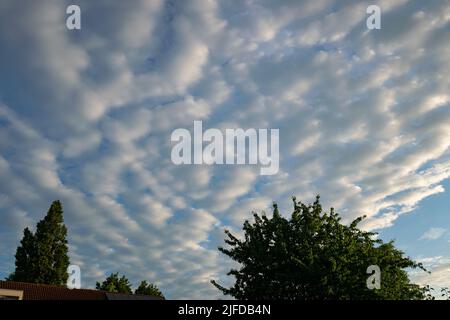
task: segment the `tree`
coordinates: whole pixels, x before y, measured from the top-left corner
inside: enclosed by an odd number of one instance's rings
[[[293,198],[294,211],[289,219],[282,217],[275,203],[272,218],[254,213],[254,224],[246,220],[243,227],[245,237],[242,241],[226,230],[228,248],[219,247],[220,251],[240,264],[240,269],[232,269],[227,273],[237,279],[232,287],[225,288],[212,279],[213,284],[226,295],[230,295],[238,299],[298,299],[302,300],[353,299],[424,299],[424,289],[417,285],[410,283],[405,268],[419,268],[425,270],[422,265],[404,256],[402,252],[394,247],[393,242],[384,243],[381,239],[375,239],[376,233],[359,230],[357,226],[365,217],[357,218],[348,226],[341,223],[339,215],[331,208],[329,213],[323,212],[318,195],[314,204],[306,205]],[[381,269],[381,289],[369,289],[366,283],[369,276],[366,269],[374,264]]]
[[[156,297],[165,298],[164,296],[156,285],[152,283],[148,283],[145,280],[140,283],[139,287],[135,290],[135,294],[147,295]]]
[[[111,275],[106,278],[102,283],[98,282],[96,284],[96,289],[99,290],[116,293],[121,293],[132,294],[132,292],[131,285],[129,281],[125,276],[119,277],[119,273],[111,273]]]
[[[17,248],[15,256],[15,263],[16,267],[15,270],[7,279],[12,281],[33,282],[36,277],[35,271],[36,257],[36,245],[35,238],[32,232],[28,228],[24,228],[23,237],[21,241],[21,245]]]
[[[67,270],[70,263],[68,255],[67,236],[67,229],[64,224],[63,215],[63,211],[61,203],[57,200],[52,203],[47,214],[37,225],[35,235],[27,227],[24,231],[24,235],[20,245],[17,249],[16,254],[16,270],[10,275],[9,280],[36,283],[40,283],[58,285],[66,285],[68,277]]]

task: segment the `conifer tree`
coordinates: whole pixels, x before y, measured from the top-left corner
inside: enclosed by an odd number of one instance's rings
[[[16,271],[10,275],[9,280],[35,283],[39,283],[59,285],[66,285],[68,277],[67,270],[70,263],[68,255],[67,236],[67,229],[64,224],[62,204],[58,200],[53,202],[47,214],[37,225],[35,235],[27,227],[24,231],[24,235],[20,245],[17,249],[16,256]]]
[[[35,237],[28,227],[24,229],[23,236],[21,244],[17,249],[15,257],[15,264],[16,268],[14,272],[9,276],[8,280],[15,281],[30,282],[34,282],[35,274],[34,270],[36,254]]]

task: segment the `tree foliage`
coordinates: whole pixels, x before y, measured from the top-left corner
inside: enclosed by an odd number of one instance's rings
[[[10,275],[8,279],[14,281],[60,285],[66,285],[68,277],[67,270],[70,263],[68,255],[67,236],[67,229],[64,224],[63,215],[63,210],[60,201],[54,201],[50,207],[47,214],[37,225],[35,235],[26,227],[20,245],[17,249],[15,257],[15,271]]]
[[[149,283],[145,280],[140,283],[139,287],[135,290],[135,294],[149,295],[150,296],[159,297],[164,299],[164,295],[162,293],[156,285],[152,283]]]
[[[96,289],[114,293],[121,293],[132,294],[132,290],[131,285],[129,281],[124,275],[120,277],[118,273],[111,273],[102,283],[98,282],[96,284]]]
[[[406,268],[420,268],[424,270],[423,266],[404,256],[403,252],[395,248],[393,241],[386,243],[376,237],[376,233],[360,230],[357,226],[365,217],[358,218],[348,225],[342,224],[339,215],[331,208],[329,213],[323,211],[318,197],[313,204],[307,205],[293,198],[293,212],[289,220],[281,216],[275,203],[272,218],[254,213],[254,222],[245,221],[243,228],[245,237],[242,241],[226,230],[228,248],[219,247],[220,251],[240,264],[240,269],[232,269],[227,273],[237,279],[232,287],[225,288],[213,280],[212,283],[225,294],[240,299],[292,299],[309,300],[348,299],[424,299],[424,289],[409,282]],[[368,277],[367,268],[372,265],[378,265],[381,271],[381,289],[368,289],[366,283]]]
[[[117,273],[112,273],[102,282],[96,282],[96,289],[114,293],[119,293],[132,294],[132,289],[130,281],[124,276],[126,275],[121,276]],[[139,287],[135,290],[134,294],[146,295],[164,298],[164,296],[161,292],[157,286],[144,280],[140,283]]]

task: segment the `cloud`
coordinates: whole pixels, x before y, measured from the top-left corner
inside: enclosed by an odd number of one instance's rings
[[[444,288],[448,288],[450,286],[450,282],[448,276],[449,271],[450,273],[450,259],[445,256],[432,256],[430,257],[423,257],[417,260],[423,263],[424,266],[430,273],[419,270],[415,270],[410,272],[409,274],[412,281],[422,286],[430,285],[434,289],[434,293],[437,299],[442,299],[440,289]]]
[[[431,228],[424,233],[419,239],[420,240],[436,240],[440,238],[445,235],[447,231],[446,229],[437,227],[438,228]]]
[[[278,202],[282,214],[290,214],[292,195],[309,202],[320,192],[324,207],[334,206],[347,222],[366,213],[365,229],[379,229],[393,225],[401,214],[413,211],[424,198],[445,191],[441,183],[450,177],[450,72],[449,31],[450,7],[447,2],[382,1],[382,30],[368,31],[365,24],[367,0],[354,5],[341,1],[252,1],[236,3],[213,1],[129,1],[126,5],[104,1],[79,1],[82,11],[82,31],[67,31],[64,23],[67,1],[3,1],[0,6],[0,102],[0,213],[3,222],[0,227],[0,272],[5,275],[12,270],[14,252],[24,227],[33,225],[42,217],[53,199],[63,200],[72,261],[81,266],[83,286],[92,286],[109,272],[123,272],[136,284],[144,278],[158,283],[168,298],[215,298],[221,296],[208,280],[230,281],[225,275],[232,264],[216,250],[223,242],[223,228],[239,231],[252,211],[269,210],[273,200]],[[170,160],[170,133],[177,128],[192,129],[193,120],[202,120],[205,128],[280,128],[280,173],[263,178],[255,166],[175,166]]]

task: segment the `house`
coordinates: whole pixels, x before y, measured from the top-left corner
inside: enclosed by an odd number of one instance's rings
[[[0,300],[162,300],[162,298],[158,297],[117,293],[112,293],[103,291],[88,289],[71,289],[61,286],[42,284],[7,281],[0,281]]]

